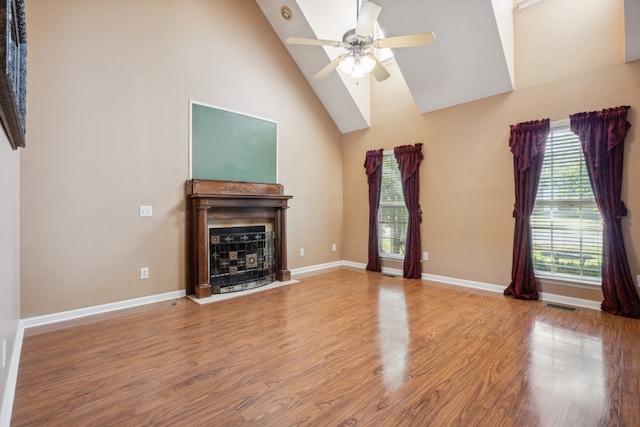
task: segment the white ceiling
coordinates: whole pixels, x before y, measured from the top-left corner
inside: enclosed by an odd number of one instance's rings
[[[513,90],[513,0],[374,0],[382,9],[378,22],[386,37],[433,31],[437,39],[431,46],[395,49],[393,53],[398,66],[420,111],[424,113]],[[370,84],[381,84],[367,77],[357,80],[351,79],[336,71],[323,80],[314,80],[313,76],[340,53],[341,49],[310,46],[288,45],[283,41],[289,36],[341,40],[344,32],[354,27],[356,19],[356,2],[351,0],[255,0],[334,121],[341,132],[345,133],[370,127]],[[640,58],[640,0],[625,0],[625,49],[627,62]],[[281,15],[281,6],[290,7],[293,17],[286,21]]]

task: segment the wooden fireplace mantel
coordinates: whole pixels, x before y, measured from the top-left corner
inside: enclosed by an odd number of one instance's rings
[[[288,207],[288,202],[293,196],[285,195],[282,184],[274,184],[205,180],[194,179],[186,181],[186,195],[187,201],[186,224],[187,248],[186,252],[187,294],[202,298],[211,296],[211,291],[208,252],[208,221],[218,219],[253,219],[260,218],[273,221],[275,240],[275,264],[276,280],[283,281],[290,280],[291,275],[287,267],[286,232],[286,218],[285,211]]]

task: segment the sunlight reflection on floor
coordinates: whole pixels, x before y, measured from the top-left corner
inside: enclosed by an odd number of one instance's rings
[[[386,386],[393,392],[398,390],[404,383],[405,379],[409,345],[410,339],[405,296],[402,289],[381,287],[379,291],[378,304],[378,317],[379,347],[383,365],[382,373]]]
[[[532,338],[530,343],[531,361],[529,375],[529,380],[532,385],[532,395],[535,400],[536,411],[539,416],[542,425],[554,425],[558,420],[558,413],[549,409],[558,408],[561,403],[569,401],[573,404],[567,410],[565,421],[572,419],[572,413],[581,412],[581,413],[592,412],[595,417],[599,417],[608,407],[607,385],[605,383],[605,366],[602,338],[580,334],[536,320],[532,333]]]

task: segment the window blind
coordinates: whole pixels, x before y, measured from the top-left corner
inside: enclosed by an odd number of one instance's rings
[[[537,195],[531,220],[533,241],[534,270],[538,273],[595,280],[601,278],[602,236],[602,221],[590,183],[580,142],[577,136],[566,126],[552,127],[548,141]]]
[[[407,232],[408,216],[408,212],[405,205],[402,189],[401,175],[395,157],[392,152],[383,156],[381,194],[378,215],[379,252],[384,255],[404,256],[405,250],[405,241]]]

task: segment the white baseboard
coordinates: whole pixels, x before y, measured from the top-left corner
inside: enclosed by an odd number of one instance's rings
[[[470,280],[453,278],[445,276],[434,275],[432,274],[422,273],[422,279],[464,287],[489,291],[499,293],[503,293],[506,286],[498,285],[475,281]]]
[[[403,271],[400,269],[386,267],[382,267],[382,273],[385,274],[402,277],[403,275]]]
[[[484,290],[493,292],[503,294],[507,286],[505,285],[498,285],[468,280],[447,277],[422,273],[422,280],[428,280],[476,289]],[[600,310],[600,302],[589,300],[565,296],[556,294],[540,292],[539,297],[542,301],[558,303],[585,308]]]
[[[294,275],[313,272],[320,271],[326,269],[344,266],[344,261],[337,261],[335,262],[327,263],[323,264],[319,264],[305,267],[293,269],[291,271],[292,276]]]
[[[366,268],[366,264],[362,263],[359,263],[351,261],[342,261],[341,264],[343,266],[351,267],[360,269],[365,270]]]
[[[364,270],[366,269],[366,265],[367,264],[350,261],[342,261],[341,264],[343,266],[355,268]],[[398,269],[386,267],[382,267],[382,272],[383,274],[387,274],[395,276],[402,276],[403,273],[401,269]]]
[[[502,294],[507,286],[487,283],[469,280],[436,275],[426,273],[422,273],[421,277],[422,279],[464,287],[488,291]],[[574,306],[600,310],[600,302],[549,293],[540,292],[538,297],[543,301],[558,303]],[[343,261],[341,265],[362,269],[366,269],[366,264],[349,261]],[[382,273],[391,274],[398,276],[402,276],[402,269],[397,269],[382,267]]]
[[[16,333],[8,369],[7,376],[0,414],[0,427],[10,427],[13,406],[15,395],[19,365],[24,333],[24,329],[20,326],[19,326]]]
[[[185,290],[181,290],[106,304],[22,319],[19,326],[19,334],[21,329],[25,329],[103,313],[179,298],[186,296]],[[422,280],[428,280],[476,289],[485,290],[502,294],[506,286],[430,274],[422,273]],[[293,275],[321,271],[327,269],[346,266],[364,270],[367,264],[344,260],[314,265],[290,270]],[[600,302],[541,292],[540,299],[547,301],[595,309],[600,309]],[[384,267],[382,273],[402,276],[402,270]],[[20,339],[20,346],[23,339]],[[18,347],[17,343],[14,348]]]
[[[184,290],[176,291],[116,302],[73,310],[22,319],[20,322],[14,350],[21,348],[23,331],[25,329],[109,312],[183,297],[187,295]],[[506,286],[423,273],[422,279],[499,293],[503,293]],[[541,300],[595,309],[600,309],[600,302],[540,292]],[[366,264],[346,260],[309,266],[290,270],[293,275],[321,271],[327,269],[345,266],[365,270]],[[382,273],[402,276],[402,270],[393,268],[383,267]]]
[[[111,303],[95,306],[38,316],[22,319],[20,322],[21,326],[25,329],[79,318],[123,309],[130,308],[163,301],[180,298],[186,296],[186,290],[175,291]]]
[[[592,309],[601,310],[601,302],[571,297],[556,294],[540,292],[539,296],[542,301],[557,303],[561,304]]]

